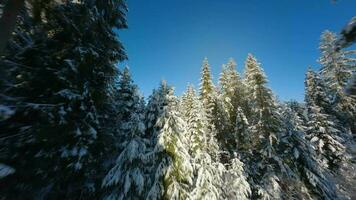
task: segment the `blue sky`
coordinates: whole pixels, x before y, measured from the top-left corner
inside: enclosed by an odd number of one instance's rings
[[[231,56],[236,60],[238,71],[243,69],[245,59],[248,53],[254,54],[261,63],[269,79],[269,85],[278,97],[282,100],[296,99],[300,101],[304,100],[304,75],[308,66],[319,67],[316,61],[319,55],[318,46],[320,35],[326,28],[337,33],[356,13],[356,0],[338,0],[336,4],[329,0],[191,0],[128,0],[129,11],[128,18],[129,29],[119,31],[119,36],[125,47],[129,58],[128,62],[120,63],[120,66],[129,65],[134,80],[145,96],[149,96],[153,89],[157,87],[161,79],[165,79],[176,88],[176,95],[181,95],[186,88],[187,83],[191,83],[198,87],[202,60],[205,56],[209,59],[215,83],[217,80],[222,66]]]

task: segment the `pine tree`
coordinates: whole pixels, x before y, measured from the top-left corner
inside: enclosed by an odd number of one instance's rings
[[[154,135],[157,131],[156,129],[155,131],[155,126],[159,117],[161,116],[163,111],[163,107],[167,106],[168,102],[166,96],[171,88],[171,87],[167,85],[166,81],[161,81],[161,82],[158,90],[153,90],[153,91],[149,98],[147,105],[145,109],[145,116],[146,136],[149,138],[153,138],[156,136]]]
[[[300,116],[295,108],[295,103],[293,102],[283,106],[282,112],[284,128],[283,134],[280,145],[282,151],[280,154],[284,162],[287,165],[284,177],[285,198],[292,199],[290,198],[303,199],[312,199],[316,198],[321,199],[337,199],[335,183],[330,179],[330,175],[324,170],[318,161],[317,155],[311,143],[306,138],[307,125]]]
[[[306,95],[305,99],[307,103],[308,115],[308,126],[307,137],[315,146],[317,152],[320,156],[320,161],[326,166],[330,169],[336,169],[338,165],[342,159],[342,155],[344,151],[345,147],[340,143],[341,139],[338,136],[340,132],[338,128],[334,118],[326,113],[325,105],[329,102],[325,91],[325,87],[322,81],[318,75],[309,69],[307,73],[305,84],[306,90]]]
[[[218,153],[218,145],[214,136],[209,130],[209,122],[207,117],[203,106],[196,95],[195,91],[193,86],[189,85],[187,91],[183,96],[184,114],[186,119],[187,127],[187,135],[189,139],[190,143],[189,142],[190,148],[190,154],[194,156],[196,155],[197,151],[201,151],[209,153],[211,157],[216,157]]]
[[[162,111],[158,117],[153,129],[153,150],[152,155],[153,159],[153,183],[147,194],[147,199],[184,199],[188,197],[189,193],[189,186],[192,182],[192,172],[191,159],[188,150],[188,145],[186,129],[186,125],[177,109],[178,101],[174,95],[173,97],[173,89],[168,89],[168,93],[165,94],[160,92],[161,96],[157,99],[164,99],[167,104],[163,106],[161,103]],[[161,90],[167,86],[161,87]]]
[[[244,173],[244,164],[237,158],[237,154],[236,153],[234,154],[235,158],[232,158],[229,165],[225,175],[223,176],[225,177],[224,194],[226,195],[226,199],[249,199],[251,193],[251,189],[246,177]]]
[[[3,143],[6,147],[6,163],[15,168],[17,173],[6,178],[1,184],[1,192],[6,198],[13,199],[18,197],[60,199],[94,198],[98,193],[96,189],[100,179],[98,176],[104,152],[106,148],[104,142],[108,136],[102,129],[101,121],[103,108],[107,105],[107,90],[117,73],[114,63],[127,58],[118,39],[112,28],[120,29],[126,27],[125,15],[127,6],[121,1],[92,1],[77,3],[69,2],[53,7],[46,20],[40,24],[32,34],[36,38],[35,42],[13,55],[9,55],[4,59],[5,67],[12,69],[9,80],[14,80],[15,87],[9,86],[6,91],[6,96],[13,98],[7,102],[16,108],[14,115],[2,123],[1,127],[10,137]]]
[[[211,134],[213,141],[213,137],[217,137],[217,138],[225,132],[225,128],[228,119],[224,112],[223,104],[219,101],[219,97],[217,93],[216,89],[213,83],[210,71],[210,66],[206,57],[203,62],[202,69],[200,84],[200,89],[199,87],[200,94],[199,98],[202,103],[205,110],[208,121],[208,130]],[[213,157],[214,160],[218,159],[217,157],[215,158]]]
[[[207,58],[204,58],[202,68],[200,84],[200,98],[203,103],[204,107],[206,110],[208,117],[212,118],[212,113],[214,108],[214,104],[216,96],[216,90],[214,84],[213,84],[211,75],[209,63]]]
[[[220,131],[221,135],[218,135],[219,137],[220,144],[225,151],[230,152],[230,156],[232,152],[237,150],[237,144],[235,128],[238,115],[238,110],[244,103],[245,98],[244,95],[244,86],[241,79],[239,74],[236,69],[236,63],[231,57],[227,65],[223,65],[223,69],[219,79],[220,91],[220,96],[219,101],[223,102],[223,105],[219,107],[224,110],[222,115],[227,117],[227,121],[224,121],[224,129]],[[244,129],[240,131],[245,131]]]
[[[251,143],[253,139],[250,131],[249,123],[246,116],[241,108],[237,108],[236,120],[233,135],[233,139],[231,145],[232,145],[230,149],[233,149],[233,152],[229,152],[232,154],[234,151],[234,153],[238,153],[242,156],[248,156],[251,152],[252,145]]]
[[[190,198],[194,200],[203,200],[201,199],[212,200],[221,199],[223,192],[224,183],[223,176],[226,169],[222,164],[213,161],[213,160],[207,152],[201,151],[197,151],[196,155],[193,160],[193,166],[195,179],[194,182],[194,189],[191,191]]]
[[[231,57],[226,65],[223,65],[223,69],[219,79],[220,91],[224,105],[227,110],[228,115],[229,113],[230,123],[233,124],[236,122],[237,109],[243,105],[244,97],[245,96],[244,91],[244,86],[241,79],[239,74],[236,69],[236,62]]]
[[[247,90],[248,96],[251,115],[249,117],[252,139],[253,157],[249,162],[249,172],[252,178],[252,181],[257,184],[253,190],[253,197],[259,197],[263,199],[267,199],[271,198],[276,199],[281,199],[281,188],[280,188],[278,175],[282,171],[279,158],[276,147],[281,129],[281,121],[276,102],[270,89],[266,87],[267,79],[257,60],[250,54],[249,54],[246,61],[245,68],[245,82],[247,86]]]
[[[118,148],[122,149],[113,166],[104,178],[103,181],[102,186],[106,188],[106,193],[103,199],[140,199],[144,197],[145,193],[145,186],[147,183],[147,175],[144,169],[142,169],[146,164],[142,158],[147,152],[146,148],[148,141],[143,138],[145,131],[143,120],[143,110],[144,106],[141,97],[138,93],[137,86],[133,84],[128,68],[125,68],[122,75],[119,83],[117,92],[119,93],[117,101],[119,118],[118,127],[118,134],[121,138]]]
[[[352,71],[355,70],[355,59],[349,56],[356,52],[349,50],[344,50],[336,51],[336,44],[337,36],[333,33],[329,31],[324,31],[321,37],[320,47],[321,55],[319,61],[322,66],[321,71],[322,75],[325,79],[326,84],[330,86],[331,92],[335,94],[341,93],[350,79],[352,75]]]
[[[327,113],[329,114],[333,114],[337,116],[344,124],[351,128],[353,133],[356,128],[355,116],[356,110],[356,101],[355,97],[351,96],[345,94],[344,89],[349,81],[351,80],[352,74],[356,69],[356,59],[351,56],[355,55],[355,51],[349,50],[336,50],[336,46],[337,36],[333,33],[329,31],[325,31],[322,35],[320,44],[321,56],[319,61],[322,66],[321,70],[321,74],[325,81],[326,85],[328,85],[328,93],[332,98],[332,102],[335,107],[332,112]]]

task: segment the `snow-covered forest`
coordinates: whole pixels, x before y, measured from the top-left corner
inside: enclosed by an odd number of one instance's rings
[[[248,54],[243,66],[238,66],[232,57],[223,67],[217,83],[212,82],[211,67],[206,57],[202,62],[199,86],[188,85],[185,94],[177,97],[169,80],[160,82],[146,101],[131,77],[129,68],[119,69],[118,64],[128,58],[118,36],[119,30],[127,27],[126,14],[128,9],[124,0],[75,0],[69,1],[26,1],[26,7],[18,16],[16,25],[0,60],[0,200],[27,199],[69,199],[139,200],[178,199],[203,200],[226,199],[232,200],[253,199],[355,199],[356,169],[356,96],[345,93],[345,88],[356,68],[355,49],[337,49],[338,34],[326,31],[321,34],[320,44],[319,71],[313,71],[310,67],[305,76],[305,102],[279,101],[268,86],[268,79],[259,60],[252,53]]]

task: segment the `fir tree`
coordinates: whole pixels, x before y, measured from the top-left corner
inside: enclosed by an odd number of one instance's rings
[[[223,176],[225,177],[224,194],[226,195],[226,199],[249,199],[249,198],[251,194],[251,190],[250,186],[244,173],[244,164],[237,158],[237,154],[236,153],[234,154],[235,158],[232,158],[229,165],[225,175]]]
[[[267,79],[257,60],[250,54],[249,54],[246,61],[245,68],[245,82],[247,86],[247,91],[250,104],[249,103],[251,115],[249,118],[252,138],[253,158],[249,161],[249,172],[252,178],[253,182],[257,184],[253,190],[253,198],[257,196],[263,199],[273,198],[276,199],[281,199],[281,188],[280,188],[278,175],[283,170],[280,164],[280,159],[277,153],[276,145],[278,144],[278,140],[281,129],[281,121],[276,102],[270,89],[266,87]]]
[[[198,151],[196,155],[193,159],[194,178],[194,188],[190,194],[190,198],[194,200],[197,199],[221,199],[225,197],[224,191],[225,183],[224,176],[226,173],[226,169],[224,165],[220,163],[213,160],[207,152],[203,151]]]
[[[213,84],[211,75],[209,63],[207,58],[204,58],[202,68],[200,84],[200,98],[203,103],[205,110],[206,108],[207,115],[211,118],[214,107],[214,103],[216,96],[216,90],[214,84]]]
[[[353,96],[345,95],[344,89],[349,81],[351,80],[352,74],[356,69],[356,60],[351,55],[355,55],[355,51],[349,50],[336,50],[336,46],[337,36],[333,33],[329,31],[325,31],[322,35],[320,44],[321,56],[319,61],[322,66],[321,71],[322,76],[324,79],[327,86],[328,84],[327,92],[332,98],[332,104],[335,105],[335,108],[327,114],[334,114],[346,125],[354,132],[356,128],[355,116],[356,110],[356,100]]]
[[[209,121],[208,120],[203,106],[196,95],[193,86],[188,86],[187,92],[183,96],[183,102],[185,110],[184,109],[184,114],[186,118],[187,128],[187,135],[189,139],[190,143],[189,142],[190,148],[190,154],[194,156],[196,155],[197,151],[201,151],[209,153],[211,157],[216,157],[218,153],[218,146],[214,136],[208,129],[209,125]]]
[[[306,89],[306,98],[308,113],[308,126],[307,137],[315,146],[317,152],[320,156],[320,161],[326,166],[330,169],[335,169],[338,165],[342,159],[342,155],[345,147],[340,143],[341,139],[338,136],[340,132],[335,122],[336,120],[326,113],[326,110],[324,105],[328,103],[328,99],[325,93],[325,87],[322,82],[318,75],[311,70],[308,70],[305,83]]]
[[[103,180],[102,186],[106,188],[107,191],[103,199],[140,199],[144,197],[145,193],[145,186],[147,183],[147,175],[143,168],[147,163],[142,159],[147,152],[146,146],[148,142],[147,140],[143,138],[145,131],[143,120],[143,107],[144,107],[141,97],[138,93],[137,86],[133,84],[128,68],[125,68],[119,82],[117,92],[119,93],[117,101],[119,118],[118,125],[118,134],[120,138],[118,148],[122,149],[113,166]]]
[[[186,125],[177,109],[178,101],[173,95],[173,89],[168,89],[168,93],[166,94],[161,93],[161,98],[166,100],[167,104],[163,106],[162,111],[154,126],[153,139],[152,141],[154,146],[152,154],[153,158],[153,182],[151,187],[148,192],[147,199],[186,199],[189,195],[189,186],[192,182],[192,169],[190,156],[188,152]]]
[[[218,132],[218,136],[220,143],[221,147],[226,151],[231,153],[231,152],[235,151],[237,146],[236,141],[235,128],[237,117],[237,109],[242,105],[244,97],[244,88],[240,76],[236,70],[236,63],[231,57],[227,65],[223,65],[223,69],[219,79],[220,91],[220,96],[219,101],[222,101],[223,103],[221,106],[217,105],[220,111],[226,118],[223,122],[225,127]],[[224,108],[224,111],[220,110]]]
[[[202,103],[205,110],[208,121],[208,130],[212,136],[217,137],[223,133],[227,124],[227,116],[223,113],[225,110],[222,103],[218,100],[219,98],[215,87],[213,83],[210,71],[210,66],[206,57],[203,62],[201,75],[200,86],[200,95],[199,97]],[[213,157],[214,160],[219,159]]]
[[[284,128],[283,135],[280,143],[282,152],[280,154],[285,164],[287,165],[284,177],[285,198],[292,199],[290,198],[303,199],[312,199],[316,198],[321,199],[337,199],[335,183],[331,179],[330,175],[324,170],[318,161],[318,158],[313,146],[306,138],[307,125],[295,110],[295,104],[288,104],[283,107],[282,112]]]
[[[234,151],[229,153],[238,153],[242,156],[248,156],[251,152],[252,145],[251,143],[253,139],[250,131],[249,123],[246,116],[241,108],[237,108],[236,120],[234,130],[233,139],[231,145],[232,145],[230,149],[234,149],[232,150]]]
[[[237,109],[243,105],[244,97],[245,96],[244,91],[244,86],[241,79],[239,74],[236,69],[236,62],[231,57],[226,65],[223,65],[223,69],[219,79],[220,91],[224,105],[227,110],[227,112],[229,115],[230,123],[233,124],[236,122]]]
[[[17,197],[63,199],[94,198],[98,193],[97,188],[100,178],[98,176],[105,148],[104,141],[108,136],[102,130],[101,118],[103,109],[107,103],[107,90],[117,73],[114,63],[126,58],[121,44],[112,28],[120,29],[126,27],[125,15],[126,11],[126,6],[123,1],[96,1],[76,3],[70,1],[51,8],[46,20],[33,31],[35,42],[13,55],[7,56],[4,60],[4,67],[12,69],[9,80],[14,80],[15,87],[9,86],[6,91],[6,96],[13,98],[7,102],[16,108],[14,115],[1,124],[1,128],[10,136],[4,143],[7,152],[6,163],[16,168],[16,174],[5,178],[1,185],[1,193],[7,198],[12,199]]]

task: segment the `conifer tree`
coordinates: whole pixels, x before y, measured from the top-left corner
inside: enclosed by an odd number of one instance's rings
[[[248,96],[251,115],[249,119],[252,137],[253,158],[249,161],[249,170],[252,180],[255,184],[253,190],[253,197],[280,199],[282,195],[278,176],[282,169],[280,164],[280,159],[277,153],[276,144],[277,146],[281,130],[281,121],[276,102],[270,89],[266,87],[267,79],[257,60],[250,54],[249,54],[246,61],[245,68],[245,82],[247,86],[247,90]]]
[[[243,105],[244,97],[244,86],[243,84],[240,76],[236,69],[236,63],[233,58],[230,58],[227,64],[223,65],[223,69],[219,79],[220,91],[224,105],[227,110],[228,115],[229,113],[230,123],[233,124],[236,122],[237,109]]]
[[[99,194],[97,190],[101,178],[98,177],[102,160],[106,147],[104,143],[109,134],[103,131],[101,121],[103,108],[107,105],[107,90],[117,73],[115,63],[126,58],[123,48],[112,29],[116,28],[120,29],[126,27],[125,12],[127,7],[123,1],[96,1],[76,3],[69,1],[52,8],[45,22],[36,27],[37,31],[32,32],[36,40],[30,45],[13,55],[9,55],[3,60],[2,65],[7,68],[11,68],[10,80],[14,80],[15,87],[10,85],[6,91],[6,96],[11,97],[8,103],[15,108],[15,113],[1,124],[1,128],[9,137],[3,143],[6,147],[6,163],[15,168],[16,172],[2,181],[0,189],[5,198],[14,199],[25,196],[29,198],[66,199],[93,198]]]
[[[209,63],[207,58],[204,58],[202,68],[200,84],[200,98],[203,103],[204,107],[206,110],[208,117],[212,118],[212,113],[214,108],[214,104],[216,96],[216,90],[214,84],[213,84],[211,75]]]
[[[190,192],[191,199],[218,199],[222,195],[223,181],[222,176],[223,172],[219,171],[226,168],[217,168],[218,163],[212,158],[216,158],[218,154],[218,146],[214,136],[211,133],[208,128],[208,120],[202,103],[196,95],[193,86],[189,85],[187,90],[183,97],[183,103],[185,109],[186,107],[185,113],[187,125],[187,133],[189,141],[189,152],[192,157],[192,163],[194,179],[193,181],[194,189]]]
[[[153,168],[153,181],[147,195],[147,199],[186,199],[189,195],[189,185],[192,184],[192,172],[191,159],[188,150],[188,145],[186,129],[186,125],[181,116],[179,111],[177,110],[178,102],[177,98],[173,94],[173,89],[169,88],[166,94],[162,93],[162,89],[168,88],[165,86],[161,86],[158,94],[162,94],[157,98],[164,100],[160,102],[166,102],[166,104],[161,106],[162,110],[156,121],[156,122],[153,128],[153,150],[152,154]]]
[[[342,155],[344,151],[345,147],[340,143],[341,139],[338,135],[340,134],[340,131],[335,123],[336,119],[329,115],[327,113],[324,105],[329,102],[325,91],[325,87],[322,81],[318,75],[310,69],[309,69],[307,73],[305,84],[306,90],[306,95],[305,99],[307,104],[308,114],[308,126],[307,137],[315,146],[317,152],[320,156],[320,160],[324,165],[330,169],[335,170],[342,159]]]
[[[230,153],[237,150],[236,148],[237,146],[236,141],[235,128],[237,117],[237,112],[238,108],[242,106],[244,98],[244,88],[239,74],[236,69],[236,63],[231,57],[226,65],[223,65],[223,69],[219,79],[220,91],[219,101],[224,103],[221,105],[217,105],[222,116],[224,116],[224,128],[218,131],[218,136],[222,149]],[[222,127],[221,125],[218,127]]]
[[[282,151],[280,154],[284,162],[287,165],[283,180],[286,188],[285,198],[292,199],[290,198],[303,199],[337,199],[335,183],[331,179],[329,174],[322,167],[318,161],[318,158],[312,144],[306,138],[307,125],[295,110],[295,105],[291,104],[288,104],[283,107],[282,112],[284,128],[283,134],[280,145]]]
[[[212,136],[219,138],[225,131],[227,124],[228,119],[226,115],[222,102],[219,101],[219,96],[214,85],[212,81],[212,77],[210,72],[210,68],[207,57],[203,62],[201,75],[200,86],[199,90],[201,95],[199,97],[202,103],[205,110],[208,121],[208,130]],[[213,157],[213,159],[219,159],[214,157]]]
[[[190,148],[190,154],[194,156],[197,151],[201,151],[209,153],[211,157],[216,157],[218,153],[218,145],[214,136],[209,130],[209,122],[202,104],[199,100],[192,85],[189,85],[187,90],[183,97],[183,102],[185,110],[184,111],[184,115],[186,116],[187,130],[187,135],[189,139],[190,143],[189,142]]]
[[[356,52],[351,50],[336,50],[336,46],[337,36],[333,33],[329,31],[324,31],[321,37],[320,48],[321,52],[321,56],[319,61],[322,66],[321,70],[321,74],[325,82],[328,87],[327,89],[328,95],[332,97],[332,104],[336,107],[327,114],[331,114],[336,115],[341,122],[350,128],[354,133],[356,129],[355,115],[356,111],[356,101],[355,97],[351,96],[345,94],[344,89],[349,81],[351,80],[352,74],[356,69],[356,59],[351,56],[356,54]]]
[[[249,123],[246,116],[243,111],[242,108],[238,107],[237,109],[236,120],[233,135],[233,139],[231,143],[229,144],[231,145],[230,149],[232,149],[231,154],[234,152],[239,154],[242,156],[247,156],[251,153],[252,143],[251,143],[253,139],[250,131]]]
[[[155,126],[159,117],[161,116],[163,111],[163,107],[167,106],[168,102],[166,96],[171,88],[172,87],[168,86],[165,80],[162,80],[161,82],[158,90],[153,90],[153,91],[149,98],[147,105],[145,109],[145,116],[146,136],[149,138],[153,138],[156,136],[153,134],[157,133],[157,130],[155,130]]]
[[[205,199],[207,200],[210,199],[214,200],[219,199],[224,195],[223,187],[225,186],[223,178],[224,173],[226,170],[224,166],[220,163],[214,161],[207,152],[202,151],[198,150],[193,160],[193,166],[195,179],[194,182],[194,188],[191,192],[190,196],[192,200]]]
[[[145,193],[145,186],[148,182],[148,178],[144,168],[142,169],[147,163],[142,159],[147,152],[146,148],[148,141],[143,138],[145,131],[143,119],[143,105],[142,98],[138,93],[137,86],[133,84],[128,68],[125,68],[119,82],[117,92],[119,93],[117,101],[119,118],[118,125],[118,134],[120,138],[118,148],[121,149],[121,153],[117,157],[116,161],[113,166],[104,178],[102,185],[105,189],[104,199],[140,199],[144,197]]]
[[[236,157],[231,159],[230,163],[227,168],[224,181],[225,183],[224,188],[223,188],[225,192],[223,193],[226,195],[226,199],[249,199],[249,198],[251,194],[251,189],[246,177],[244,173],[244,164],[237,158],[237,154],[235,152],[234,156]]]
[[[208,126],[206,118],[202,104],[198,99],[192,86],[188,86],[188,90],[183,96],[183,103],[185,108],[190,108],[186,110],[188,133],[190,140],[190,150],[192,157],[192,162],[194,174],[194,188],[191,194],[191,199],[219,199],[223,198],[232,199],[246,199],[249,194],[249,186],[243,173],[242,163],[238,160],[236,158],[232,160],[231,164],[228,169],[216,160],[212,159],[217,153],[217,143],[207,128]]]

